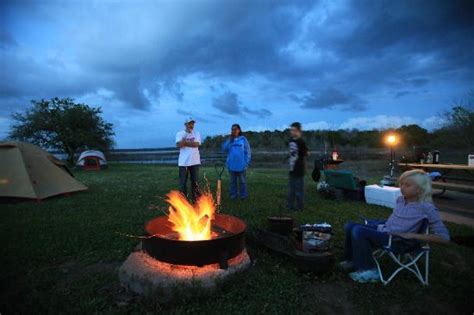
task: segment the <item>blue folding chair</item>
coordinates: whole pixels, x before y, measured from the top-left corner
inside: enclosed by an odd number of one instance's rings
[[[430,247],[428,243],[413,239],[408,239],[393,235],[390,235],[388,244],[375,250],[372,255],[379,272],[381,282],[385,285],[395,278],[395,276],[403,270],[406,270],[414,274],[423,285],[428,285],[429,263],[429,259]],[[390,274],[388,278],[384,278],[381,267],[381,257],[388,256],[398,265],[397,269]],[[429,233],[429,223],[428,219],[423,219],[418,233],[428,235]],[[424,268],[423,273],[418,263],[424,260]]]

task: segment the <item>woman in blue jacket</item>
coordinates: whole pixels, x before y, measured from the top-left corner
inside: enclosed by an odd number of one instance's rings
[[[248,196],[246,181],[246,172],[251,160],[251,151],[249,143],[245,136],[243,136],[240,126],[237,124],[233,124],[231,130],[231,136],[223,143],[223,150],[228,154],[226,162],[230,176],[230,197],[234,200],[239,197],[245,200]]]

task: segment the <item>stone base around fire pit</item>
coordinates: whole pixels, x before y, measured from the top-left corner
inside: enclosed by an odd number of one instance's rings
[[[164,299],[169,299],[169,297],[175,290],[186,289],[197,289],[201,288],[213,290],[219,282],[223,281],[231,275],[246,269],[251,265],[251,260],[245,248],[239,255],[229,260],[227,269],[220,269],[218,264],[205,265],[201,267],[193,266],[176,265],[162,262],[153,258],[144,252],[137,251],[130,254],[119,270],[119,276],[121,284],[128,289],[138,294],[143,295],[153,294],[155,292],[162,294]]]

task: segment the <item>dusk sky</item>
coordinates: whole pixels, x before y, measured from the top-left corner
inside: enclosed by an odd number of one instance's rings
[[[171,146],[186,117],[193,116],[197,121],[196,128],[204,136],[229,133],[231,123],[240,123],[244,130],[285,129],[292,121],[301,121],[306,129],[327,129],[350,128],[366,129],[396,127],[403,124],[417,123],[429,130],[440,126],[439,114],[452,106],[454,100],[462,98],[474,88],[474,1],[431,0],[415,1],[225,1],[49,1],[1,0],[0,5],[0,139],[7,136],[12,113],[30,106],[29,100],[58,97],[70,97],[93,106],[102,106],[106,120],[114,124],[116,147],[127,148]]]

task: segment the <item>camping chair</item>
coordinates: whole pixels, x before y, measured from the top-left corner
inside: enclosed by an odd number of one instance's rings
[[[380,280],[386,286],[390,281],[394,279],[397,274],[403,270],[407,270],[413,273],[423,285],[428,285],[429,261],[430,245],[426,242],[412,239],[408,239],[393,235],[390,235],[388,244],[375,250],[372,255],[380,275]],[[381,269],[380,260],[385,255],[391,258],[399,267],[386,279],[384,277]],[[429,223],[428,219],[423,219],[420,229],[417,233],[429,235]],[[425,259],[423,272],[421,272],[418,262]]]

